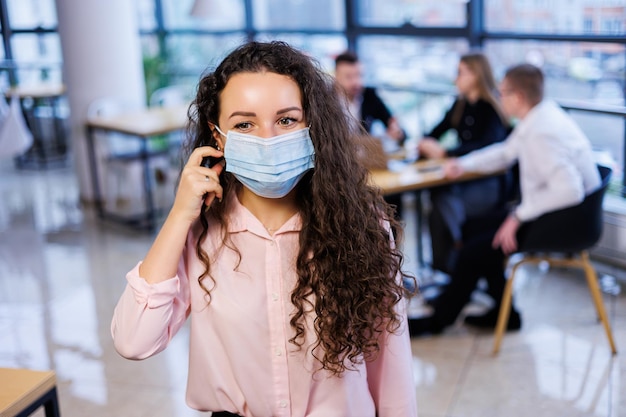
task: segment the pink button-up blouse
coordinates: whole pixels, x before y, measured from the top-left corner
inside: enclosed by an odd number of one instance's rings
[[[209,411],[229,411],[247,417],[280,417],[297,416],[320,417],[417,417],[417,410],[412,372],[412,353],[405,319],[399,334],[385,334],[376,360],[355,365],[357,369],[346,371],[340,378],[320,369],[311,352],[315,338],[312,328],[313,312],[307,319],[307,339],[301,350],[287,341],[294,335],[288,321],[294,309],[289,298],[297,279],[294,260],[299,248],[300,215],[295,215],[272,236],[250,212],[235,200],[234,209],[230,216],[228,234],[241,256],[231,249],[222,246],[218,228],[211,228],[203,247],[212,259],[211,273],[215,281],[210,298],[200,286],[197,279],[204,267],[195,255],[196,231],[190,233],[176,276],[158,284],[148,284],[138,273],[138,265],[127,274],[127,286],[115,309],[111,329],[116,349],[126,358],[142,359],[162,351],[187,319],[191,315],[189,369],[187,389],[187,404],[194,409]],[[405,314],[403,303],[397,307]],[[204,285],[211,285],[207,277]]]

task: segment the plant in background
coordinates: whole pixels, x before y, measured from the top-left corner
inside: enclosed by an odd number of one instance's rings
[[[146,87],[146,103],[149,103],[149,99],[153,92],[160,88],[164,87],[170,84],[170,75],[168,69],[167,58],[159,54],[149,55],[144,53],[143,58],[144,75]]]
[[[168,70],[167,57],[162,54],[157,53],[153,54],[147,54],[144,50],[143,59],[143,64],[145,83],[146,97],[145,99],[148,106],[151,95],[158,89],[169,85],[170,81],[170,75]],[[168,135],[160,135],[151,138],[148,144],[150,151],[158,152],[167,150],[169,146]]]

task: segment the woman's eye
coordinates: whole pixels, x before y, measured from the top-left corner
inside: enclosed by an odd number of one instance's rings
[[[242,122],[237,124],[233,127],[238,130],[247,130],[251,128],[251,123],[247,122]]]
[[[288,126],[297,122],[298,121],[294,118],[288,117],[284,117],[280,119],[278,123],[282,126]]]

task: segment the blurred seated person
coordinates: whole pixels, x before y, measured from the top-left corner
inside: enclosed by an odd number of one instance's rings
[[[448,157],[458,157],[505,139],[511,129],[496,97],[496,84],[488,59],[480,52],[464,54],[460,59],[455,84],[458,92],[458,96],[439,124],[417,144],[420,158],[436,159]],[[467,218],[481,215],[494,209],[502,202],[502,194],[506,187],[505,177],[491,177],[474,181],[452,185],[430,190],[432,209],[429,219],[432,253],[432,268],[447,273],[452,270],[459,246],[463,240],[462,227]],[[446,150],[438,141],[452,128],[457,134],[457,146]]]
[[[397,146],[402,146],[407,136],[404,130],[400,127],[399,123],[379,96],[374,88],[364,86],[361,62],[355,53],[347,51],[338,55],[335,60],[335,79],[346,95],[348,110],[355,120],[360,121],[362,126],[367,133],[371,133],[373,123],[380,120],[386,128],[386,136],[397,144]],[[397,219],[401,217],[402,206],[401,193],[384,197],[387,202],[396,206],[396,213]]]
[[[521,64],[508,69],[500,86],[501,101],[504,112],[520,121],[505,141],[448,161],[444,168],[446,175],[454,179],[466,171],[485,172],[507,168],[517,162],[519,166],[520,203],[510,211],[470,220],[463,227],[468,237],[464,242],[452,274],[450,283],[432,303],[434,311],[432,316],[410,320],[411,334],[438,333],[453,323],[468,301],[480,277],[486,278],[495,306],[482,315],[465,317],[465,324],[486,328],[495,328],[505,283],[505,257],[517,251],[519,243],[524,244],[527,230],[532,226],[539,227],[554,211],[577,205],[602,185],[589,140],[568,114],[557,103],[544,98],[544,78],[541,69],[529,64]],[[521,317],[512,304],[507,330],[515,330],[521,328]]]
[[[356,54],[348,51],[337,56],[335,60],[335,79],[345,92],[348,103],[350,113],[355,119],[360,121],[365,130],[370,134],[373,122],[377,120],[383,123],[386,128],[386,135],[401,146],[406,138],[406,134],[373,87],[365,87],[363,83],[362,66]]]

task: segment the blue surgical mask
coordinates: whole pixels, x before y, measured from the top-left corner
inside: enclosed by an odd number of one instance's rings
[[[314,148],[309,133],[309,127],[285,134],[269,138],[262,138],[229,130],[226,135],[216,126],[217,130],[227,138],[224,151],[224,157],[226,161],[226,171],[230,172],[245,186],[257,195],[268,198],[281,198],[288,194],[308,171],[314,167]]]

